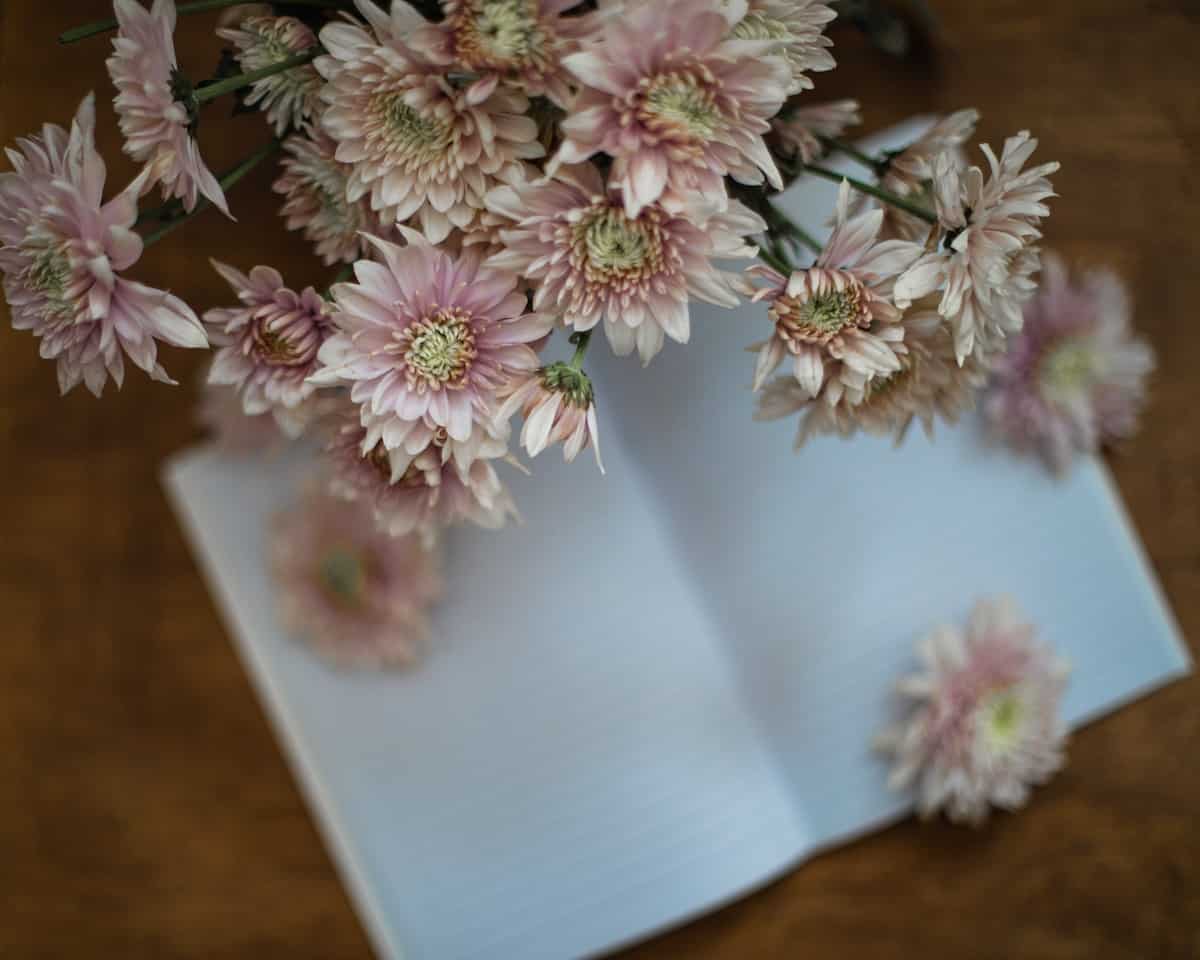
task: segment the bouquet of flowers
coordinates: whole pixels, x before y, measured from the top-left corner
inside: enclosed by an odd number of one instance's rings
[[[171,384],[156,346],[212,348],[207,415],[254,446],[275,433],[323,435],[329,490],[369,511],[379,532],[433,541],[442,527],[462,520],[499,528],[515,511],[494,465],[510,454],[514,418],[523,418],[518,443],[531,458],[557,443],[568,462],[590,445],[600,463],[596,392],[585,364],[598,343],[650,365],[667,340],[687,344],[693,300],[732,308],[749,299],[768,306],[752,374],[760,419],[799,415],[798,444],[818,433],[903,435],[914,419],[928,429],[966,408],[1022,323],[1023,305],[1036,292],[1040,231],[1056,163],[1029,164],[1038,142],[1022,131],[974,165],[967,151],[978,116],[969,108],[941,119],[903,151],[866,154],[840,139],[860,117],[856,101],[813,102],[812,75],[835,67],[825,29],[835,14],[826,0],[501,0],[302,0],[273,4],[114,0],[115,19],[69,31],[64,43],[112,33],[108,68],[125,150],[142,167],[132,183],[105,199],[105,165],[94,144],[94,95],[85,96],[68,130],[50,123],[7,152],[14,170],[0,175],[0,267],[14,327],[32,332],[65,392],[82,383],[98,397],[110,378],[120,386],[127,358],[155,379]],[[285,224],[306,236],[331,273],[308,286],[265,265],[212,264],[230,286],[233,305],[198,314],[179,298],[133,279],[139,257],[211,204],[231,217],[230,191],[249,169],[275,162]],[[205,164],[198,121],[206,105],[224,97],[263,116],[272,139],[220,177]],[[772,195],[804,176],[840,182],[829,240],[821,244],[772,205]],[[177,64],[173,37],[184,15],[220,9],[219,34],[230,46],[210,78],[188,76]],[[837,152],[863,165],[861,178],[835,174],[823,161]],[[363,580],[342,567],[338,583],[349,591]]]

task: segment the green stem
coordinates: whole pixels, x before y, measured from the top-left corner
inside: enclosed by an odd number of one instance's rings
[[[789,263],[779,254],[769,249],[765,246],[760,246],[758,254],[759,258],[785,277],[789,277],[793,270],[793,266]]]
[[[194,91],[195,101],[200,104],[250,85],[258,81],[312,61],[320,52],[320,48],[315,46],[308,50],[255,70],[233,76],[202,86],[196,87]]]
[[[69,44],[117,29],[119,23],[114,19],[106,19],[71,29],[61,34],[58,39],[61,44]],[[180,3],[177,7],[177,13],[182,14],[199,13],[243,4],[247,0],[193,0],[193,2]],[[338,10],[349,10],[353,6],[345,0],[289,0],[290,4],[295,5]]]
[[[876,198],[932,225],[937,224],[938,220],[936,214],[920,205],[878,187],[819,166],[804,165],[800,172],[810,173],[838,183],[845,181],[854,189]]]
[[[280,147],[280,141],[273,140],[245,159],[221,177],[219,183],[223,191],[227,191],[252,170],[263,160],[275,153]],[[201,198],[192,210],[166,224],[143,238],[144,247],[148,247],[164,238],[176,229],[213,204],[206,198]]]
[[[593,330],[575,332],[568,339],[570,343],[576,345],[576,350],[569,364],[570,367],[576,370],[581,370],[584,355],[586,354]]]
[[[848,143],[833,137],[818,136],[818,139],[828,152],[840,152],[873,171],[876,175],[880,175],[882,168],[886,167],[886,162],[879,158],[873,157]]]

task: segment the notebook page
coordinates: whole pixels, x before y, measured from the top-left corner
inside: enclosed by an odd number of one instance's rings
[[[636,473],[614,436],[605,446],[607,478],[584,459],[567,468],[551,454],[537,460],[537,476],[514,484],[528,516],[525,525],[500,532],[465,531],[450,542],[447,597],[435,620],[436,640],[424,665],[408,674],[354,674],[330,670],[287,637],[276,624],[262,549],[264,519],[286,500],[302,472],[296,458],[237,464],[201,450],[171,463],[166,479],[228,627],[267,706],[287,753],[381,957],[564,957],[585,955],[652,932],[734,896],[776,874],[805,844],[790,800],[737,691],[721,646],[636,482]]]
[[[908,800],[885,791],[885,768],[869,750],[870,738],[892,715],[894,678],[912,665],[912,645],[919,634],[947,618],[962,619],[979,595],[1008,591],[1076,665],[1064,710],[1072,724],[1093,717],[1187,669],[1187,655],[1102,464],[1085,462],[1067,482],[1055,482],[1037,465],[982,446],[974,419],[928,443],[918,429],[898,451],[886,439],[820,440],[793,455],[794,422],[752,423],[752,356],[742,350],[770,329],[761,306],[739,310],[693,309],[692,342],[685,348],[669,344],[646,372],[608,361],[597,380],[608,419],[620,420],[627,443],[656,493],[660,507],[738,666],[745,696],[775,752],[808,828],[825,845],[907,811]],[[822,183],[787,196],[785,204],[810,231],[823,236],[837,187]]]

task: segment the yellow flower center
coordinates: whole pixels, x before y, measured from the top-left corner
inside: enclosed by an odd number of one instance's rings
[[[977,730],[989,747],[996,752],[1005,752],[1011,749],[1020,737],[1025,717],[1025,706],[1013,688],[1003,688],[988,695],[982,700],[978,708],[977,719]]]
[[[599,205],[575,227],[576,266],[583,270],[589,281],[599,284],[610,284],[638,280],[661,271],[663,264],[662,235],[654,217],[645,215],[635,219],[628,218],[622,208],[604,204]]]
[[[538,22],[538,0],[468,0],[454,22],[456,49],[461,61],[468,66],[476,69],[515,70],[543,61],[548,39],[544,26]]]
[[[440,158],[451,143],[451,127],[435,117],[426,116],[405,102],[403,93],[394,92],[377,96],[374,101],[373,107],[382,124],[385,136],[393,150],[397,152],[396,162],[420,162]]]
[[[1077,341],[1067,341],[1049,352],[1041,361],[1040,370],[1042,382],[1053,391],[1067,393],[1078,391],[1087,388],[1095,376],[1095,358],[1086,345]]]
[[[328,550],[319,560],[317,573],[319,584],[329,600],[339,607],[350,609],[360,607],[364,601],[368,578],[368,562],[362,551],[349,547],[338,546]]]
[[[695,71],[682,71],[659,75],[643,82],[644,88],[639,117],[647,127],[661,134],[671,134],[689,141],[707,141],[713,139],[723,126],[723,117],[702,75]]]
[[[427,389],[447,388],[456,390],[464,385],[472,362],[477,354],[474,331],[469,313],[459,308],[434,311],[424,320],[409,327],[403,335],[406,346],[404,357],[410,386]]]
[[[845,329],[860,325],[869,319],[862,285],[854,278],[846,274],[840,274],[841,288],[834,286],[819,292],[811,292],[790,296],[785,294],[777,298],[769,309],[769,315],[776,325],[777,333],[790,345],[828,343]]]

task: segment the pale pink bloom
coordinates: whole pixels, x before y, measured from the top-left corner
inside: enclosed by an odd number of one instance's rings
[[[382,262],[360,261],[354,265],[357,282],[333,286],[335,334],[319,350],[321,368],[311,379],[321,385],[348,384],[365,428],[376,424],[388,449],[399,447],[416,424],[426,419],[459,443],[469,440],[476,423],[491,423],[497,389],[514,376],[537,368],[537,355],[528,345],[548,333],[552,319],[526,312],[526,298],[511,275],[479,267],[479,256],[469,250],[455,259],[412,231],[406,231],[410,245],[403,247],[372,237]]]
[[[1155,366],[1151,346],[1131,332],[1129,294],[1115,273],[1101,268],[1087,272],[1074,284],[1060,258],[1047,254],[1044,261],[1041,292],[1025,306],[1023,330],[1009,340],[1007,351],[996,356],[984,407],[992,431],[1016,449],[1037,452],[1055,472],[1066,472],[1077,454],[1095,452],[1100,445],[1133,435],[1145,397],[1145,379]]]
[[[725,203],[725,175],[747,184],[761,184],[764,177],[778,189],[783,183],[763,138],[784,100],[792,74],[782,58],[768,55],[780,45],[773,40],[745,40],[728,37],[729,25],[721,10],[722,0],[677,0],[629,4],[601,20],[600,37],[563,61],[583,87],[570,113],[561,125],[564,141],[552,164],[576,164],[602,152],[614,157],[613,178],[621,187],[627,214],[635,218],[643,208],[661,199],[681,203],[696,196],[715,206]]]
[[[353,203],[346,198],[352,167],[335,159],[336,143],[320,129],[306,128],[304,132],[290,135],[283,142],[282,172],[271,188],[286,198],[281,210],[288,230],[302,230],[324,263],[351,262],[368,254],[369,244],[362,233],[391,238],[394,232],[392,223],[385,224],[372,208],[368,197],[363,196]]]
[[[317,45],[317,37],[307,25],[291,16],[253,16],[242,19],[235,27],[220,28],[217,32],[220,37],[233,43],[237,49],[236,58],[243,71],[248,73],[280,62],[311,49]],[[323,106],[320,99],[321,77],[310,63],[300,65],[257,81],[250,88],[244,102],[264,111],[277,136],[282,136],[289,127],[299,127],[319,114]]]
[[[421,27],[409,35],[408,43],[435,64],[476,76],[470,95],[484,98],[501,82],[513,83],[529,96],[545,96],[565,110],[571,103],[571,87],[561,59],[577,48],[579,39],[587,33],[587,18],[563,15],[564,11],[578,5],[582,0],[442,0],[443,20]]]
[[[914,788],[918,814],[927,818],[942,809],[950,820],[978,825],[986,818],[991,807],[1015,811],[1026,803],[1032,786],[1044,783],[1063,765],[1066,733],[1058,712],[1068,673],[1067,664],[1036,638],[1034,628],[1026,623],[1010,599],[982,599],[973,610],[965,630],[952,626],[941,626],[917,644],[924,671],[901,679],[898,690],[916,705],[905,721],[884,732],[876,743],[895,760],[888,786],[897,790]]]
[[[732,36],[739,39],[776,41],[780,44],[776,55],[785,59],[791,73],[791,81],[786,92],[790,96],[812,88],[813,84],[807,73],[832,70],[836,64],[828,49],[833,43],[824,33],[825,28],[837,15],[823,0],[725,0],[726,15],[733,23]]]
[[[232,387],[205,382],[202,386],[196,410],[196,420],[211,436],[212,443],[224,454],[234,457],[246,457],[274,452],[284,445],[287,439],[275,417],[270,413],[250,415],[245,412],[239,392]]]
[[[214,344],[219,344],[209,375],[210,383],[229,385],[239,390],[246,414],[260,414],[280,408],[291,410],[298,408],[317,390],[307,379],[317,368],[318,350],[333,331],[328,302],[310,286],[298,293],[285,286],[281,275],[271,267],[255,266],[248,275],[213,259],[213,267],[227,281],[241,303],[236,307],[210,309],[203,318]]]
[[[483,205],[483,196],[492,185],[521,177],[523,161],[545,155],[535,121],[526,115],[530,102],[521,92],[502,86],[484,97],[478,87],[459,89],[441,69],[407,45],[406,35],[427,23],[402,1],[393,4],[390,18],[368,0],[360,0],[360,10],[369,19],[372,30],[350,23],[331,23],[321,31],[321,41],[330,53],[315,60],[316,69],[328,80],[322,95],[329,106],[321,117],[324,128],[337,143],[336,158],[351,165],[347,198],[351,203],[369,193],[372,207],[396,222],[417,218],[424,233],[437,244],[454,228],[470,229]]]
[[[268,3],[245,3],[222,9],[218,15],[217,24],[219,28],[230,27],[235,27],[244,20],[251,17],[268,16],[272,15],[272,6]]]
[[[581,450],[590,444],[593,448],[598,468],[604,473],[598,442],[598,427],[592,383],[583,371],[564,363],[554,363],[516,380],[502,389],[501,396],[505,398],[497,413],[496,420],[504,424],[519,410],[524,420],[520,441],[531,457],[535,457],[549,446],[562,442],[564,460],[571,463]]]
[[[900,306],[941,289],[940,310],[954,331],[956,356],[961,362],[974,351],[989,352],[1006,336],[1021,329],[1023,303],[1028,294],[1030,258],[1022,256],[1041,237],[1040,222],[1050,212],[1044,201],[1055,195],[1047,177],[1060,167],[1053,162],[1022,170],[1038,144],[1027,131],[1007,139],[998,160],[988,145],[981,146],[991,169],[987,181],[979,167],[961,168],[952,151],[938,154],[933,163],[933,189],[939,222],[937,248],[921,257],[896,283],[895,294]]]
[[[560,168],[553,179],[493,190],[487,197],[489,210],[508,218],[515,226],[498,231],[504,249],[490,257],[487,264],[535,283],[534,308],[561,315],[564,325],[586,332],[602,321],[614,351],[624,356],[636,348],[646,364],[661,348],[665,336],[685,344],[690,336],[689,300],[697,299],[727,307],[738,306],[743,279],[714,265],[714,259],[752,258],[757,252],[743,238],[766,229],[762,219],[734,200],[719,214],[697,202],[669,211],[656,203],[643,206],[636,216],[630,216],[618,192],[607,190],[599,172],[590,164]]]
[[[792,109],[773,122],[774,134],[787,154],[796,156],[804,164],[812,163],[826,152],[820,138],[841,138],[849,127],[861,124],[860,106],[857,100],[846,99]]]
[[[107,169],[94,144],[95,100],[90,93],[81,103],[68,135],[59,127],[46,125],[43,139],[29,138],[8,153],[16,172],[0,174],[0,265],[14,329],[30,330],[40,341],[40,356],[57,361],[58,384],[64,394],[82,381],[98,397],[110,375],[120,386],[124,373],[123,353],[154,379],[174,384],[157,360],[156,339],[181,347],[204,347],[209,344],[202,325],[192,310],[177,297],[118,275],[140,259],[144,242],[132,229],[137,217],[137,201],[146,173],[105,204],[102,199]]]
[[[440,553],[414,536],[392,537],[379,530],[368,505],[345,501],[313,488],[293,506],[272,518],[269,547],[270,563],[277,590],[278,607],[284,626],[337,666],[369,668],[410,665],[428,637],[428,610],[443,594]]]
[[[113,0],[120,31],[113,42],[114,54],[105,62],[118,93],[114,101],[126,153],[137,162],[145,164],[151,176],[145,187],[160,181],[164,199],[179,198],[187,211],[194,209],[200,193],[229,217],[230,212],[220,183],[204,163],[192,134],[194,122],[190,83],[177,66],[173,37],[176,18],[175,0],[155,0],[149,11],[136,0]]]
[[[768,314],[775,326],[771,336],[759,349],[753,385],[757,391],[786,357],[790,360],[794,378],[813,398],[819,395],[832,406],[845,396],[858,403],[872,378],[898,373],[905,350],[902,313],[890,299],[895,278],[921,254],[920,246],[899,240],[877,240],[883,216],[877,209],[849,216],[850,188],[844,180],[839,193],[834,230],[812,268],[794,270],[788,278],[763,265],[749,269],[768,283],[755,293],[754,300],[769,300]]]
[[[389,449],[353,419],[346,420],[327,448],[333,465],[332,491],[340,497],[369,503],[381,528],[394,537],[416,532],[431,542],[442,528],[465,520],[493,530],[504,525],[517,511],[490,461],[504,454],[505,444],[477,426],[467,443],[451,443],[444,428],[431,428],[427,444],[416,450],[402,445]]]
[[[903,317],[905,352],[899,355],[900,371],[884,376],[878,376],[869,381],[861,396],[853,399],[845,392],[836,403],[814,400],[792,375],[774,378],[760,393],[754,419],[771,421],[800,413],[794,447],[797,451],[813,437],[827,435],[849,438],[860,431],[872,436],[891,437],[899,446],[914,422],[920,422],[927,436],[932,437],[937,419],[952,424],[974,406],[976,394],[985,381],[986,369],[973,357],[959,368],[954,356],[952,339],[936,309],[936,303],[914,305]]]

